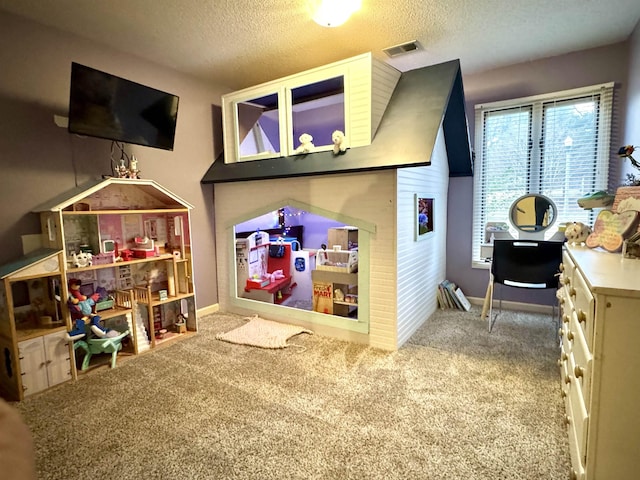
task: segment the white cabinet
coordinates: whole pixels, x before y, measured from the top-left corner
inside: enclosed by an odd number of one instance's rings
[[[636,373],[640,367],[639,343],[640,335],[640,260],[623,259],[621,255],[579,247],[568,247],[563,256],[561,284],[558,294],[562,314],[560,368],[571,459],[570,478],[584,480],[636,478],[640,467],[640,418],[637,414],[637,402],[640,397],[640,377]]]
[[[225,163],[230,163],[288,156],[300,153],[300,135],[311,134],[313,146],[309,153],[333,149],[332,133],[336,130],[344,131],[348,147],[358,147],[370,144],[401,73],[385,63],[375,60],[369,53],[224,95],[222,99]]]
[[[62,331],[18,342],[20,376],[22,380],[22,387],[24,396],[29,396],[66,381],[72,378],[70,358],[69,342],[66,337],[66,332]]]

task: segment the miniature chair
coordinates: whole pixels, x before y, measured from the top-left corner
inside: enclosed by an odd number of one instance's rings
[[[489,332],[491,332],[494,323],[502,308],[502,298],[500,298],[500,310],[493,318],[493,308],[494,285],[508,286],[517,288],[544,289],[558,288],[559,267],[562,260],[562,252],[563,242],[516,240],[495,240],[494,244],[489,287],[490,298],[489,303]],[[555,314],[555,304],[552,310]]]
[[[121,342],[123,338],[129,334],[129,330],[127,330],[114,337],[94,338],[87,339],[82,343],[86,343],[86,346],[81,346],[86,352],[82,365],[81,370],[86,370],[89,366],[90,361],[93,354],[110,353],[112,354],[111,363],[111,368],[115,368],[116,364],[117,354],[122,348]]]

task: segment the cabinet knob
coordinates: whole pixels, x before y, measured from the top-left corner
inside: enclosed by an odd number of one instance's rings
[[[561,357],[561,361],[566,361],[568,358],[568,356],[566,352],[562,352]]]
[[[563,314],[562,321],[563,319],[563,323],[567,323],[568,324],[570,320],[569,316],[567,314]]]
[[[578,309],[578,311],[577,316],[580,323],[586,323],[587,319],[586,313],[581,309]]]
[[[576,289],[573,287],[571,287],[569,291],[570,295],[570,296],[575,297],[577,292],[576,293]]]
[[[570,383],[571,385],[571,378],[570,376],[566,376],[565,379],[565,383],[569,385]]]
[[[574,335],[572,331],[569,331],[567,334],[567,338],[569,341],[573,341],[574,339]]]
[[[584,376],[585,369],[577,365],[576,365],[574,369],[574,373],[577,379]]]
[[[571,418],[567,415],[565,415],[564,421],[565,425],[570,425],[571,423]]]
[[[567,392],[563,389],[561,389],[561,398],[563,398],[563,399],[567,397]]]

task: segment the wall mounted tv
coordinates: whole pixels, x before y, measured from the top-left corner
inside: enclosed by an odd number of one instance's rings
[[[179,97],[73,62],[71,70],[71,75],[68,132],[77,134],[168,150],[173,150]]]

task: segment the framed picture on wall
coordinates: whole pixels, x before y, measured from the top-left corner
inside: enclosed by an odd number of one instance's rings
[[[424,194],[414,194],[415,212],[415,241],[420,241],[430,236],[434,230],[434,199],[432,195]]]

